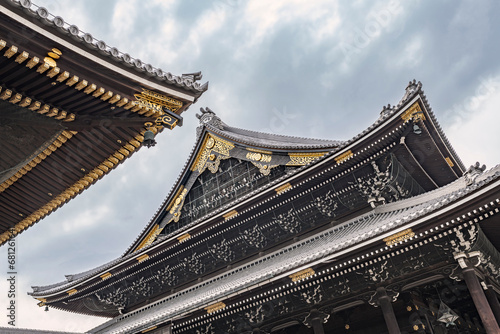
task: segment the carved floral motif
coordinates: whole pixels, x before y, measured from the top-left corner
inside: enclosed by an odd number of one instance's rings
[[[334,212],[337,208],[338,207],[338,203],[334,200],[334,196],[330,193],[332,192],[330,190],[326,195],[323,196],[319,196],[314,199],[313,204],[316,208],[322,215],[330,217],[334,216]]]
[[[295,234],[296,233],[300,232],[302,228],[300,222],[300,221],[297,216],[293,209],[290,209],[288,212],[279,214],[275,217],[271,218],[273,222],[278,224],[281,228],[287,232]]]
[[[267,241],[265,237],[258,227],[258,225],[255,225],[255,226],[244,231],[240,233],[241,236],[245,242],[249,245],[257,248],[261,248],[265,246],[267,243]]]
[[[182,268],[197,275],[198,275],[202,274],[205,270],[204,263],[203,265],[202,261],[198,258],[196,253],[194,253],[189,257],[187,257],[182,260],[181,263]]]
[[[235,257],[235,253],[230,247],[228,242],[224,239],[221,242],[213,244],[212,246],[209,246],[209,250],[213,257],[216,259],[226,262],[232,261]]]

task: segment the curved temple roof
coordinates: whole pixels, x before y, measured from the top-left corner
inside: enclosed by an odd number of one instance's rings
[[[409,83],[404,97],[395,107],[384,107],[378,119],[368,128],[348,141],[332,141],[300,138],[261,133],[233,128],[224,124],[210,109],[202,110],[202,115],[198,115],[202,126],[198,130],[198,139],[189,159],[179,177],[177,182],[163,204],[138,238],[123,256],[101,266],[79,274],[66,276],[67,280],[53,285],[33,287],[33,296],[44,296],[64,290],[102,273],[119,264],[137,257],[140,252],[136,252],[139,241],[145,238],[151,230],[159,216],[165,209],[168,203],[175,199],[175,195],[179,188],[179,183],[189,171],[198,152],[205,133],[215,133],[236,143],[271,149],[288,149],[292,147],[299,150],[309,150],[316,149],[329,152],[318,159],[312,160],[310,163],[296,169],[284,177],[288,179],[327,160],[341,156],[345,150],[366,136],[377,131],[377,129],[398,115],[404,110],[410,110],[409,106],[420,100],[424,103],[426,111],[433,121],[432,125],[437,127],[437,134],[442,137],[453,159],[458,165],[459,170],[465,171],[463,164],[447,141],[429,106],[421,88],[421,84],[414,81]],[[409,205],[413,207],[419,205],[419,208],[425,208],[436,195],[431,194],[448,194],[452,191],[463,187],[463,181],[457,181],[453,184],[416,198],[410,199],[405,202],[401,202],[404,206]],[[164,242],[165,238],[157,238],[156,240],[140,249],[141,252]],[[399,211],[399,209],[394,209],[398,216],[407,214],[408,210]],[[202,220],[210,218],[206,216],[185,227],[188,228]],[[233,202],[217,211],[218,213],[235,204]],[[394,208],[401,204],[394,203],[387,206],[387,208]],[[247,196],[237,200],[242,201],[255,194],[251,193]],[[415,201],[423,201],[427,204],[422,206]],[[384,208],[377,208],[374,212],[379,212]],[[174,234],[183,234],[182,229]],[[275,186],[275,183],[266,186],[270,187]],[[281,178],[275,182],[281,182]]]

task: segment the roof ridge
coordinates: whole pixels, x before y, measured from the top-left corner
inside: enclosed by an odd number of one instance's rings
[[[335,141],[337,140],[332,140],[316,138],[304,137],[287,135],[277,134],[269,132],[266,132],[251,130],[235,127],[228,125],[224,122],[223,123],[227,128],[237,130],[254,133],[257,134],[264,134],[271,135],[277,137],[287,138],[304,139],[321,141],[330,142]]]
[[[102,40],[98,40],[89,33],[83,32],[75,25],[70,24],[61,17],[53,15],[45,8],[32,3],[30,0],[18,1],[20,0],[7,0],[5,2],[20,9],[46,26],[51,27],[55,27],[57,31],[69,37],[83,45],[89,50],[96,51],[101,55],[116,62],[121,63],[130,68],[162,81],[166,81],[171,84],[192,91],[201,93],[208,89],[208,82],[201,84],[196,81],[202,78],[200,72],[176,76],[169,72],[165,72],[159,68],[155,68],[151,64],[147,64],[137,58],[133,58],[127,53],[121,52],[115,47],[111,47]]]

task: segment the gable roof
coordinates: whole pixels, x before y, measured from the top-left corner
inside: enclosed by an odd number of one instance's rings
[[[392,147],[394,139],[399,143],[403,128],[411,129],[407,123],[415,117],[423,117],[417,112],[424,112],[420,110],[422,103],[425,114],[432,120],[425,123],[431,133],[437,125],[433,123],[431,113],[419,84],[413,83],[418,89],[412,90],[410,94],[395,107],[391,108],[386,107],[374,124],[360,134],[345,142],[331,141],[331,147],[326,151],[324,147],[324,141],[312,141],[316,144],[316,151],[310,149],[312,142],[307,143],[309,149],[304,154],[309,154],[310,159],[300,165],[294,170],[266,185],[221,207],[207,215],[195,220],[178,230],[161,238],[157,238],[158,227],[161,220],[167,215],[166,209],[177,200],[179,194],[188,179],[196,179],[200,174],[199,169],[193,167],[200,166],[204,167],[208,163],[215,163],[207,157],[213,152],[220,153],[212,150],[216,145],[216,140],[221,140],[221,146],[226,142],[235,147],[234,156],[244,152],[251,154],[265,151],[262,146],[257,150],[247,144],[252,142],[249,138],[243,143],[229,140],[230,133],[229,128],[210,110],[204,110],[199,117],[202,125],[198,130],[198,135],[196,143],[176,183],[160,208],[146,227],[139,237],[123,256],[102,266],[77,275],[69,275],[65,282],[43,287],[34,287],[33,296],[45,296],[54,295],[71,288],[86,284],[84,281],[99,277],[98,275],[114,270],[118,272],[120,266],[133,268],[142,255],[164,246],[172,247],[166,241],[173,245],[179,246],[175,237],[185,233],[198,224],[205,224],[235,207],[239,210],[238,205],[256,196],[260,196],[265,192],[273,192],[272,197],[279,196],[273,191],[288,182],[295,184],[291,187],[300,187],[301,182],[296,181],[303,177],[313,179],[332,169],[331,173],[338,173],[337,167],[341,169],[344,162],[351,159],[349,166],[364,164],[364,159],[376,152],[380,153],[386,151],[385,144]],[[450,154],[454,167],[446,163],[444,157],[440,166],[449,166],[448,174],[453,175],[465,170],[459,159],[454,154],[451,147],[446,147],[445,155]],[[270,151],[261,154],[272,155],[272,159],[278,156],[283,164],[291,160],[290,152],[282,151],[265,146]],[[430,200],[432,197],[415,197],[415,199]],[[436,130],[432,135],[445,135]],[[394,206],[387,206],[394,211],[400,210]],[[177,207],[183,207],[180,199]],[[214,134],[213,130],[218,128],[219,132]],[[445,188],[444,192],[449,192],[450,188]],[[320,172],[312,177],[314,171]],[[224,138],[221,133],[228,133]],[[213,143],[207,143],[211,138]],[[372,151],[366,149],[375,147]],[[304,153],[299,150],[294,153]],[[378,148],[375,146],[382,141]],[[377,208],[377,215],[381,209]],[[414,203],[413,206],[421,203]]]

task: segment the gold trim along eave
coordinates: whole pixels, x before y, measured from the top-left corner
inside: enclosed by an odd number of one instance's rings
[[[85,175],[83,177],[47,203],[16,224],[13,229],[0,234],[0,246],[11,238],[25,230],[43,218],[63,205],[68,201],[93,184],[99,179],[116,167],[126,157],[118,151],[124,149],[129,152],[128,158],[140,147],[144,137],[139,133],[135,138],[124,144],[120,149],[113,153],[99,165]]]
[[[151,230],[142,241],[139,245],[134,251],[134,252],[139,250],[153,243],[156,238],[161,232],[163,229],[164,228],[159,228],[159,224],[155,224],[153,228]]]
[[[354,156],[353,152],[350,150],[347,151],[334,158],[334,159],[338,165],[346,161],[352,157]]]
[[[417,120],[426,120],[424,113],[422,110],[418,101],[417,101],[401,115],[402,121],[406,122],[412,119]]]
[[[316,152],[312,153],[290,153],[288,154],[290,159],[291,160],[285,164],[288,166],[303,166],[308,164],[315,160],[319,159],[320,158],[326,154],[328,152]]]
[[[408,228],[383,239],[387,246],[390,246],[409,239],[413,238],[415,235],[411,228]]]
[[[27,163],[22,167],[13,175],[8,179],[3,182],[0,186],[0,193],[4,191],[30,171],[64,144],[68,140],[72,138],[77,132],[73,131],[68,131],[64,130],[45,150],[40,153],[34,158]]]
[[[54,64],[47,63],[47,58],[41,59],[36,56],[30,57],[28,52],[20,50],[13,45],[2,56],[10,58],[17,53],[20,54],[15,58],[15,62],[21,65],[25,63],[27,68],[35,71],[41,75],[45,75],[55,80],[55,82],[64,83],[68,86],[89,95],[93,97],[125,109],[145,117],[159,117],[166,113],[162,110],[157,110],[145,105],[138,104],[137,101],[130,101],[129,99],[97,85],[61,69]],[[8,46],[6,41],[0,39],[0,45]],[[181,108],[185,107],[182,102],[172,99],[175,103],[182,104]],[[154,92],[152,93],[159,94]]]
[[[315,272],[312,268],[308,268],[297,272],[290,275],[289,276],[293,282],[299,281],[311,276],[312,276],[316,273]]]
[[[226,304],[222,302],[219,302],[208,306],[204,308],[207,312],[209,314],[220,310],[225,308],[226,306]]]
[[[142,92],[133,95],[137,99],[136,104],[152,110],[159,114],[163,114],[164,112],[162,106],[167,108],[174,113],[179,110],[184,106],[183,102],[168,96],[143,88],[142,87]]]

